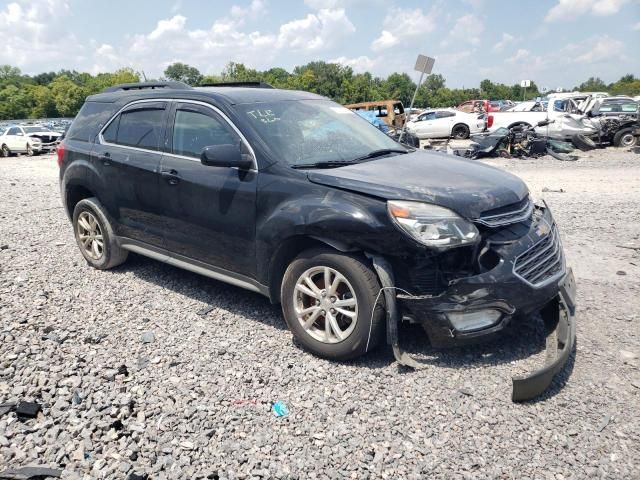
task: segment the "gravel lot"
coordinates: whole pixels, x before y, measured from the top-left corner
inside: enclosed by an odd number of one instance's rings
[[[13,412],[0,416],[0,468],[39,465],[64,469],[63,478],[135,478],[134,473],[155,479],[228,478],[506,478],[529,479],[595,478],[640,479],[640,251],[616,246],[640,246],[640,153],[612,149],[584,154],[578,162],[565,163],[550,159],[489,161],[523,177],[534,192],[564,189],[544,193],[561,228],[564,244],[578,281],[578,348],[556,386],[542,399],[521,405],[510,402],[511,377],[542,365],[544,342],[538,318],[514,327],[499,341],[479,346],[442,351],[432,350],[420,329],[402,325],[400,333],[407,348],[431,363],[418,373],[399,369],[386,345],[359,361],[341,364],[315,358],[294,344],[278,309],[261,296],[138,256],[113,271],[101,272],[87,267],[76,247],[68,221],[60,205],[56,163],[52,156],[0,158],[0,335],[0,401],[37,400],[43,409],[36,419],[20,421]],[[289,417],[275,418],[270,405],[279,399],[289,407]]]

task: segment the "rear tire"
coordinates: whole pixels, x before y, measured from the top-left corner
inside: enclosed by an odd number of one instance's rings
[[[596,148],[595,142],[591,139],[582,134],[576,134],[571,138],[571,142],[579,149],[583,151],[588,151],[592,150]]]
[[[129,252],[121,248],[117,243],[113,228],[109,220],[106,211],[97,198],[91,197],[80,201],[75,206],[72,219],[74,234],[77,243],[83,256],[89,265],[100,270],[110,269],[125,262]]]
[[[636,145],[638,141],[637,137],[632,134],[632,129],[624,129],[617,132],[614,136],[613,141],[613,146],[623,148],[628,148],[632,147]]]
[[[451,136],[456,139],[460,140],[469,138],[470,132],[470,130],[468,126],[464,124],[456,124],[452,129]]]
[[[333,360],[346,360],[360,356],[374,348],[378,343],[384,330],[385,311],[383,295],[379,295],[381,288],[376,274],[364,259],[354,255],[337,252],[329,249],[320,248],[308,250],[300,254],[288,267],[284,275],[281,291],[282,308],[285,319],[294,336],[305,349],[318,356]]]

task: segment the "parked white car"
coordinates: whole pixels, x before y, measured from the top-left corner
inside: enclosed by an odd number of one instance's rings
[[[437,138],[447,138],[452,137],[458,139],[467,139],[471,134],[483,132],[486,127],[486,114],[471,113],[467,113],[454,109],[430,109],[423,112],[414,120],[407,123],[407,130],[420,139]]]
[[[61,134],[41,125],[14,125],[6,128],[0,135],[0,147],[2,156],[8,156],[15,153],[23,153],[29,156],[54,150],[59,142]]]

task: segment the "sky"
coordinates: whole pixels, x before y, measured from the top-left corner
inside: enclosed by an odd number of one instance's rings
[[[640,0],[321,0],[108,0],[0,0],[0,64],[10,64],[29,74],[68,69],[98,73],[129,66],[151,78],[159,78],[167,65],[178,61],[195,66],[204,74],[219,74],[231,60],[260,70],[278,66],[291,71],[294,66],[317,60],[331,61],[350,66],[357,72],[368,71],[383,77],[394,71],[408,72],[415,81],[420,75],[412,70],[418,53],[436,58],[433,72],[443,74],[449,87],[476,87],[483,78],[510,84],[529,79],[549,89],[575,86],[592,75],[611,83],[628,72],[640,77]]]

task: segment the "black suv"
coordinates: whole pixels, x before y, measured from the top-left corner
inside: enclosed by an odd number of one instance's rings
[[[83,257],[94,268],[107,269],[123,263],[131,251],[266,295],[273,303],[281,303],[285,321],[304,347],[318,355],[333,359],[350,359],[373,349],[385,333],[399,362],[416,367],[416,362],[398,347],[397,328],[399,320],[421,323],[434,345],[452,345],[485,338],[502,330],[515,315],[526,316],[541,309],[556,327],[559,352],[550,364],[514,390],[514,399],[529,397],[544,389],[569,355],[574,339],[574,277],[566,267],[558,231],[548,207],[534,202],[522,180],[497,168],[453,156],[411,149],[393,140],[348,109],[315,94],[274,89],[260,84],[192,88],[180,83],[119,84],[87,99],[58,150],[62,198]]]

